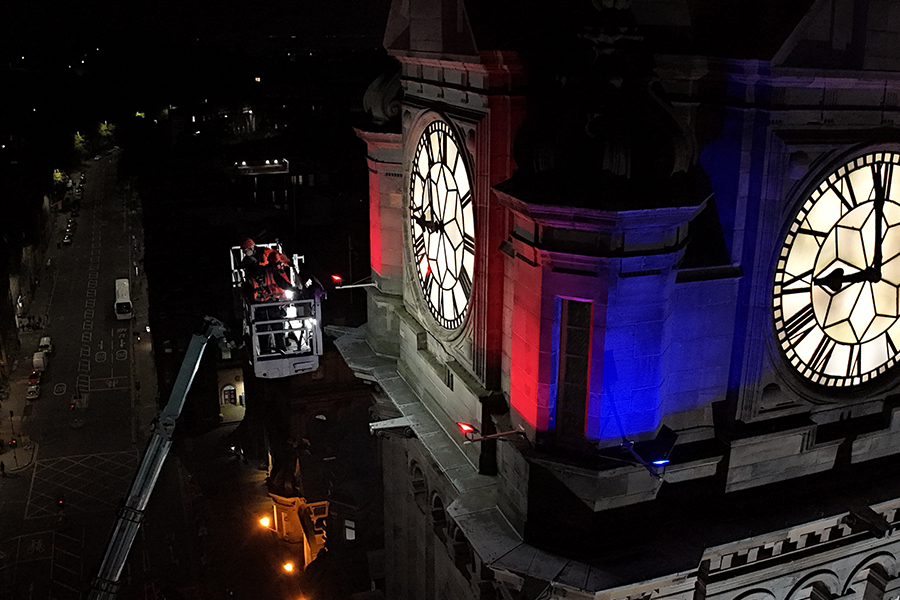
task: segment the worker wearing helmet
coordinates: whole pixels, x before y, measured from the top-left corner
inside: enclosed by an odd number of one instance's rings
[[[245,238],[241,243],[241,249],[243,256],[241,263],[242,267],[246,269],[258,266],[263,266],[268,263],[270,254],[274,252],[271,248],[263,247],[257,248],[254,241],[249,238]]]
[[[246,269],[252,269],[255,267],[260,267],[273,266],[281,270],[286,266],[290,264],[290,259],[282,253],[273,248],[263,247],[257,247],[252,239],[246,237],[241,244],[241,249],[243,256],[241,266]]]

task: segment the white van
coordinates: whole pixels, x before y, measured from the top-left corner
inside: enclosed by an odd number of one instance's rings
[[[115,280],[115,295],[116,293],[115,308],[116,318],[119,320],[130,320],[133,316],[133,309],[130,297],[130,291],[129,280],[125,278],[121,278]]]
[[[32,369],[36,371],[40,371],[42,372],[46,370],[48,361],[46,354],[43,352],[38,351],[33,354],[33,360]]]

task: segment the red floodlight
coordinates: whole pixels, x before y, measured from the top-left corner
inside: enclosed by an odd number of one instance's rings
[[[457,425],[462,433],[467,436],[470,435],[475,434],[478,432],[476,428],[471,425],[467,423],[461,422],[457,422]]]
[[[331,276],[333,283],[338,284],[342,283],[342,278],[339,274],[334,274]]]

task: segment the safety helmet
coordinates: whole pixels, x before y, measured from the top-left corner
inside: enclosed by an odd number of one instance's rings
[[[255,244],[253,240],[249,238],[245,238],[241,243],[241,250],[245,250],[254,246],[255,246]]]

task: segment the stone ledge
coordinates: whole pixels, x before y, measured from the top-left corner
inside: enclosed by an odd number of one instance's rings
[[[885,430],[860,435],[853,441],[850,462],[854,464],[899,453],[900,453],[900,407],[892,409],[890,426]]]

